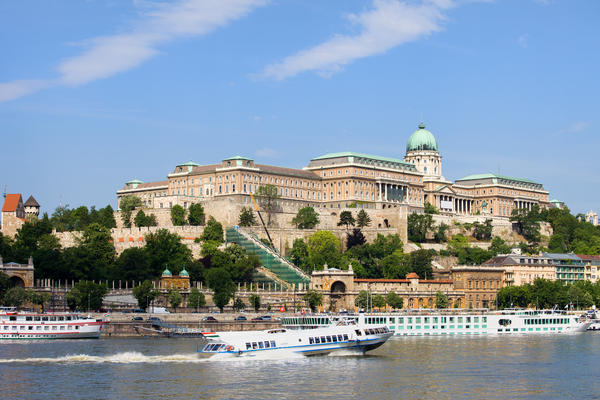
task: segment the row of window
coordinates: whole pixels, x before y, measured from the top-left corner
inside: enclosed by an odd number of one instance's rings
[[[35,330],[39,331],[42,330],[48,331],[49,330],[67,330],[68,326],[62,325],[36,325]],[[35,329],[34,328],[34,326],[20,326],[12,325],[12,329],[13,331],[20,330],[22,331],[27,330],[31,331]],[[10,326],[5,325],[3,328],[5,331],[10,330]],[[77,330],[79,329],[79,326],[77,326],[73,327]]]
[[[568,324],[568,318],[544,318],[542,319],[524,319],[525,325],[536,325],[557,324]]]
[[[365,318],[366,324],[396,324],[396,319],[398,320],[397,324],[404,324],[405,322],[409,324],[416,323],[418,324],[423,323],[437,323],[439,322],[444,323],[448,322],[452,323],[456,322],[461,323],[465,322],[470,324],[471,322],[478,323],[480,322],[487,323],[487,316],[467,316],[463,317],[445,316],[439,317],[435,317],[369,317]]]
[[[312,337],[309,338],[309,344],[315,344],[328,343],[339,342],[348,341],[349,339],[348,335],[346,334],[342,334],[344,335],[331,335]]]
[[[246,342],[246,348],[247,350],[252,349],[262,349],[275,348],[276,346],[276,342],[274,341],[261,341],[257,342]]]

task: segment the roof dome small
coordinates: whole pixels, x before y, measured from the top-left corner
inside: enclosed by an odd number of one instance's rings
[[[419,279],[418,273],[417,275],[415,272],[412,272],[406,275],[406,279]]]
[[[172,276],[172,274],[169,270],[168,267],[165,267],[165,269],[162,274],[162,276]]]
[[[186,270],[184,266],[182,270],[179,275],[180,276],[189,277],[189,273]]]
[[[426,150],[439,151],[438,148],[437,142],[433,134],[425,128],[425,124],[421,123],[416,131],[412,133],[407,143],[406,150],[407,152],[411,151],[420,150]]]

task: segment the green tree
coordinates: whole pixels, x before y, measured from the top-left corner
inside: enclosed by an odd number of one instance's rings
[[[430,250],[420,249],[410,253],[409,260],[409,264],[412,271],[418,274],[421,279],[432,278],[432,268],[431,263],[433,256],[434,251]]]
[[[170,290],[168,294],[168,299],[169,303],[173,309],[175,312],[178,306],[182,304],[183,299],[182,295],[176,290]]]
[[[244,227],[248,227],[256,225],[257,223],[255,216],[252,209],[249,207],[242,207],[241,211],[240,212],[238,225]]]
[[[386,279],[404,279],[411,270],[409,263],[410,255],[405,255],[398,251],[395,252],[383,258],[383,259],[379,264],[381,267],[382,277]]]
[[[27,292],[28,300],[32,303],[41,307],[41,308],[43,312],[45,304],[49,302],[51,298],[51,297],[50,293],[43,292],[41,293],[36,293],[34,290],[30,289]]]
[[[330,267],[337,268],[341,267],[342,258],[340,252],[340,243],[337,237],[330,231],[319,231],[314,233],[309,237],[308,244],[308,265],[307,270],[311,272],[313,269],[322,270],[324,265],[326,264]]]
[[[156,289],[154,287],[153,283],[149,280],[144,280],[141,284],[137,286],[132,289],[132,294],[136,299],[138,303],[138,307],[143,309],[147,309],[152,303],[161,293]]]
[[[449,300],[448,302],[448,297],[441,291],[437,291],[436,294],[435,303],[435,307],[439,309],[443,309],[448,308]]]
[[[391,308],[395,310],[402,309],[403,305],[403,299],[394,292],[389,292],[386,296],[386,302]]]
[[[540,231],[540,225],[541,217],[538,205],[534,205],[531,210],[521,209],[513,209],[511,215],[510,220],[518,233],[522,235],[527,240],[529,244],[538,245],[541,239]]]
[[[186,221],[186,210],[181,206],[176,204],[171,208],[170,217],[171,215],[171,220],[174,226],[181,226],[185,225]]]
[[[4,296],[6,292],[10,287],[10,280],[8,276],[4,272],[0,271],[0,302],[2,302],[4,298]]]
[[[347,249],[349,249],[355,246],[360,246],[366,243],[366,239],[362,232],[359,228],[354,228],[352,232],[348,234],[347,241]]]
[[[490,240],[492,236],[492,232],[493,228],[491,219],[486,219],[483,224],[476,221],[473,224],[473,231],[472,236],[478,240]]]
[[[408,239],[414,242],[420,243],[425,241],[428,233],[433,227],[433,217],[429,214],[423,214],[411,213],[408,217],[407,225]]]
[[[361,290],[355,299],[355,306],[356,306],[361,309],[367,309],[369,304],[369,297],[370,297],[369,293],[365,290]]]
[[[312,207],[302,207],[298,212],[294,218],[292,219],[292,223],[299,229],[313,229],[319,224],[319,220],[318,215]]]
[[[439,210],[433,205],[429,203],[425,202],[424,207],[424,213],[429,214],[439,214]]]
[[[181,266],[190,264],[192,257],[191,250],[185,244],[181,243],[181,238],[179,235],[172,233],[165,229],[159,229],[155,232],[148,233],[145,237],[146,241],[145,250],[148,255],[150,262],[150,269],[153,277],[159,277],[164,269],[165,265],[169,265],[172,273],[177,275],[181,270]]]
[[[102,306],[103,298],[109,290],[105,284],[99,284],[89,281],[84,281],[76,283],[74,286],[66,295],[66,300],[68,305],[71,310],[85,310],[89,311],[94,310],[99,310]]]
[[[250,294],[249,298],[249,302],[255,312],[258,312],[260,308],[261,304],[261,300],[258,294]]]
[[[469,243],[467,239],[464,235],[460,234],[456,234],[458,235],[454,235],[448,243],[447,247],[451,254],[455,256],[457,256],[460,250],[469,247]]]
[[[302,238],[298,238],[294,240],[292,248],[289,253],[289,260],[295,265],[307,273],[310,269],[308,266],[308,248],[305,242]]]
[[[156,277],[152,270],[150,258],[148,254],[144,248],[132,247],[124,250],[117,259],[115,263],[114,275],[113,279],[129,281],[136,280],[142,281],[145,280],[150,280]]]
[[[143,210],[139,210],[136,215],[134,219],[134,225],[137,227],[143,227],[148,226],[147,223],[147,217],[144,211]]]
[[[224,240],[222,224],[218,222],[211,216],[208,220],[201,237],[202,241],[210,241],[218,243],[223,243]]]
[[[349,226],[354,226],[356,222],[356,221],[351,212],[352,211],[341,211],[339,220],[337,224],[339,226],[344,226],[345,224],[347,231],[349,228]]]
[[[267,226],[271,225],[272,214],[277,211],[277,201],[280,197],[278,190],[276,186],[269,184],[259,186],[256,192],[255,196],[258,200],[261,207],[267,215]]]
[[[385,297],[382,295],[378,294],[378,295],[373,296],[373,306],[376,308],[380,309],[385,307],[386,303]]]
[[[199,307],[204,307],[206,303],[206,300],[204,294],[195,287],[191,289],[188,299],[188,306],[193,306],[197,312]]]
[[[136,196],[132,195],[126,195],[121,198],[119,205],[121,212],[121,216],[124,227],[131,228],[131,214],[134,209],[142,206],[142,202],[140,198]]]
[[[189,225],[196,226],[203,226],[205,223],[205,213],[204,208],[199,202],[194,204],[190,205],[188,212],[188,221]]]
[[[511,248],[501,237],[497,236],[495,236],[492,240],[490,246],[488,250],[492,255],[504,254],[508,254],[511,252]]]
[[[114,212],[113,208],[108,204],[105,208],[98,210],[98,214],[95,222],[97,222],[103,226],[109,229],[116,228],[116,221],[114,216]]]
[[[113,244],[110,230],[103,226],[97,223],[92,223],[85,228],[79,244],[79,254],[86,260],[71,260],[80,270],[83,279],[100,280],[108,279],[112,267],[115,259],[116,252]],[[85,261],[85,265],[81,264]]]
[[[371,223],[371,219],[368,214],[364,209],[362,209],[358,212],[357,216],[356,225],[358,228],[369,227]]]
[[[312,312],[315,312],[317,307],[322,305],[323,301],[323,295],[319,292],[313,289],[309,289],[306,293],[303,298],[308,304],[308,305]]]
[[[75,222],[72,214],[72,210],[69,209],[69,205],[57,207],[53,213],[51,219],[52,226],[59,232],[72,231],[74,228]]]
[[[5,291],[3,299],[3,305],[10,306],[18,308],[22,306],[28,299],[27,293],[25,289],[21,287],[13,287]]]
[[[240,311],[244,309],[245,309],[245,304],[243,300],[241,298],[237,297],[234,302],[233,307],[235,311]]]
[[[437,228],[437,229],[434,234],[434,241],[437,243],[447,242],[447,238],[446,233],[449,227],[446,223],[441,223]]]
[[[213,301],[222,313],[223,309],[235,295],[236,287],[229,272],[223,268],[211,268],[206,275],[207,284],[214,292],[213,297]]]

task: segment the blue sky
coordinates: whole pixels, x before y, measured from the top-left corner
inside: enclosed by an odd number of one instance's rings
[[[552,197],[565,201],[573,212],[600,211],[599,134],[600,1],[592,0],[435,0],[413,1],[379,0],[309,1],[305,0],[59,1],[0,1],[0,133],[2,140],[1,190],[35,196],[45,211],[52,212],[58,204],[103,206],[116,203],[116,192],[128,179],[163,180],[176,164],[191,160],[206,165],[240,153],[261,163],[301,168],[312,158],[328,152],[351,151],[403,158],[407,139],[422,119],[436,137],[443,159],[444,177],[453,180],[470,174],[491,172],[541,181]]]

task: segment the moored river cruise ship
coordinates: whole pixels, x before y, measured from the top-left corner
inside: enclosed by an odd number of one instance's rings
[[[283,326],[288,329],[301,329],[320,328],[335,324],[337,319],[357,319],[364,316],[366,326],[385,325],[396,336],[427,336],[450,335],[482,335],[499,334],[503,335],[520,334],[542,334],[584,332],[591,324],[589,318],[552,310],[508,310],[492,312],[488,311],[455,311],[430,310],[432,311],[413,311],[394,313],[375,313],[354,315],[310,315],[288,316],[281,318]]]
[[[88,338],[99,338],[102,332],[104,326],[107,322],[103,320],[71,313],[44,313],[40,314],[36,313],[11,311],[4,311],[0,313],[0,340],[32,339],[65,339]]]

